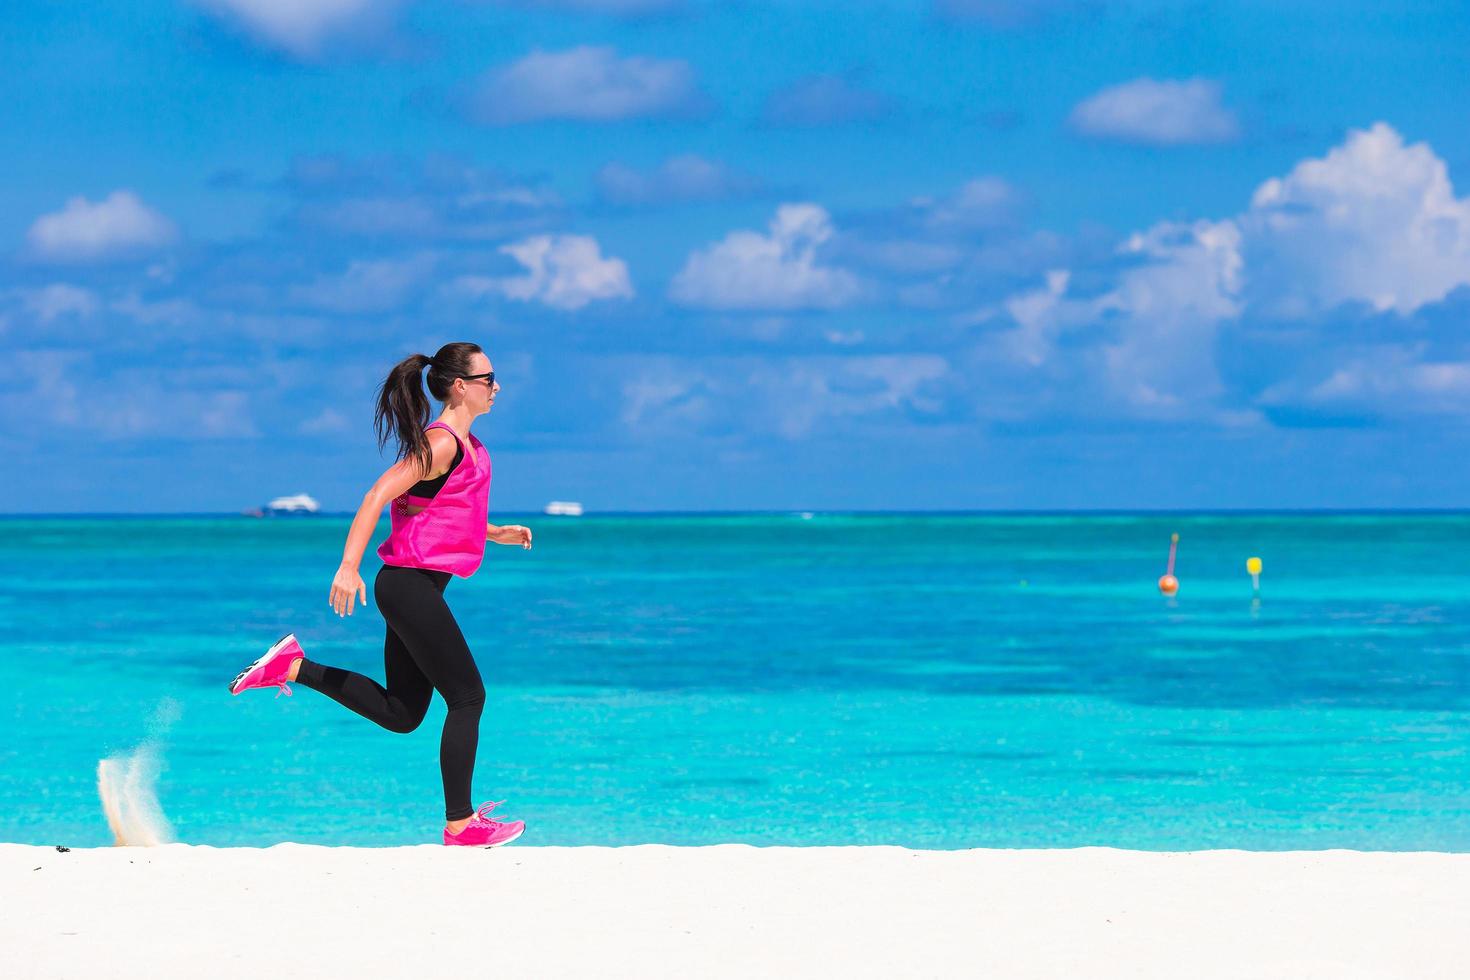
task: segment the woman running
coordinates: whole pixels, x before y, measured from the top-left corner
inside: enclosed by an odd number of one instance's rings
[[[364,675],[307,660],[293,633],[282,638],[230,684],[231,693],[274,686],[291,695],[287,682],[296,681],[322,693],[389,730],[412,733],[424,719],[434,688],[442,694],[448,709],[441,738],[440,759],[445,805],[444,844],[489,847],[515,840],[524,830],[524,821],[496,822],[487,814],[502,801],[471,807],[471,781],[485,692],[477,665],[442,594],[451,576],[469,577],[480,566],[486,541],[531,548],[531,530],[521,525],[494,526],[487,523],[491,463],[487,450],[469,430],[474,418],[489,411],[499,389],[490,361],[478,345],[450,342],[431,357],[417,353],[395,365],[379,392],[375,421],[381,449],[390,427],[398,440],[398,461],[379,478],[363,500],[349,531],[342,561],[329,591],[329,602],[339,615],[351,615],[355,598],[367,599],[358,567],[385,505],[391,502],[391,533],[377,551],[384,564],[375,577],[375,600],[387,624],[385,643],[386,689]],[[445,406],[438,419],[425,426],[431,412],[419,374],[426,365],[428,391]]]

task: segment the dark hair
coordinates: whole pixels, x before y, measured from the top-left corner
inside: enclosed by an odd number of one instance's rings
[[[374,422],[380,450],[386,443],[390,429],[398,441],[397,459],[413,456],[421,463],[420,472],[426,474],[432,462],[432,450],[423,429],[430,423],[430,405],[424,393],[420,372],[428,365],[427,383],[429,391],[440,402],[446,402],[450,386],[456,378],[472,373],[471,355],[483,352],[477,344],[466,342],[444,344],[433,357],[415,353],[396,364],[379,388]]]

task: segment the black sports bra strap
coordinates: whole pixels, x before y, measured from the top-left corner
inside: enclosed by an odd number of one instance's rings
[[[437,477],[421,480],[414,484],[406,493],[413,496],[434,496],[443,488],[449,476],[457,467],[465,456],[464,445],[450,427],[442,423],[436,422],[427,427],[425,431],[437,425],[446,429],[455,437],[457,446],[456,453],[448,469]]]

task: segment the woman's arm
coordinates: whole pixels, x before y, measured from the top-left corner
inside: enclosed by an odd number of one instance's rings
[[[356,569],[374,533],[384,507],[421,480],[436,478],[447,470],[455,455],[456,445],[452,436],[436,428],[427,432],[432,454],[430,469],[426,474],[420,474],[416,460],[410,457],[400,460],[382,474],[366,494],[350,528],[344,549],[342,565]]]
[[[431,479],[446,471],[454,458],[456,447],[453,437],[437,428],[428,431],[432,455],[428,475],[420,473],[418,461],[410,456],[400,460],[382,474],[366,494],[349,530],[341,562],[329,593],[329,602],[339,615],[351,614],[354,601],[359,597],[366,606],[365,586],[359,573],[361,559],[374,533],[384,507],[422,479]]]
[[[519,525],[507,525],[499,526],[487,523],[486,540],[500,544],[519,545],[526,549],[532,548],[532,531],[527,527]]]

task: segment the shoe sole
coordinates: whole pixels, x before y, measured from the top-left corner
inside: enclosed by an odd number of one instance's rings
[[[453,846],[476,847],[484,849],[489,849],[507,844],[519,838],[524,832],[526,828],[523,827],[513,835],[502,840],[491,844],[477,845],[450,845],[446,844],[446,846]]]
[[[485,849],[501,846],[509,843],[519,838],[524,832],[525,828],[523,827],[512,836],[492,844],[482,845]]]
[[[227,687],[232,695],[237,695],[242,692],[236,686],[248,675],[273,657],[285,646],[287,642],[294,639],[294,633],[288,633],[271,646],[267,652],[240,672],[237,676]]]

